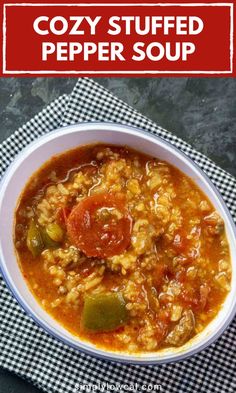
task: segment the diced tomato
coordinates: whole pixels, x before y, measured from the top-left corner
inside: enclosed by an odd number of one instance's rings
[[[65,224],[66,223],[71,211],[72,210],[67,207],[63,207],[65,208],[62,208],[62,211]]]
[[[161,310],[160,310],[158,314],[158,320],[162,321],[163,323],[167,323],[169,321],[170,317],[168,310],[163,310],[165,309]]]
[[[180,295],[180,300],[184,305],[185,306],[189,307],[196,311],[202,311],[206,309],[208,302],[209,295],[211,291],[211,287],[206,283],[203,284],[199,286],[201,287],[196,286],[189,289],[184,288]]]
[[[166,272],[167,274],[168,267],[165,263],[157,262],[157,263],[153,271],[153,285],[157,288],[161,285],[162,285]]]
[[[186,278],[186,271],[182,268],[176,272],[175,277],[176,281],[180,282],[178,283],[183,283],[187,281]]]
[[[57,212],[56,219],[59,224],[65,225],[69,215],[71,211],[72,210],[67,207],[60,207]]]
[[[167,335],[169,322],[169,317],[168,312],[164,310],[160,310],[160,311],[157,316],[156,325],[156,332],[155,337],[158,343],[160,343],[164,338]]]
[[[116,195],[108,193],[101,194],[93,195],[86,198],[73,208],[66,222],[68,235],[72,243],[81,250],[89,257],[96,257],[103,258],[121,254],[130,244],[132,225],[132,220],[125,205],[125,199],[123,195]],[[104,210],[104,215],[100,214]]]

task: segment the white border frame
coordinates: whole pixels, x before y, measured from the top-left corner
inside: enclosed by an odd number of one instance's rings
[[[83,3],[78,4],[68,3],[69,4],[61,3],[6,3],[3,6],[3,47],[2,51],[3,65],[3,74],[23,74],[52,75],[56,74],[63,75],[61,74],[81,75],[79,74],[94,75],[110,74],[119,75],[143,75],[148,74],[152,75],[165,74],[207,74],[211,75],[218,74],[233,74],[234,40],[234,16],[233,12],[234,8],[234,3],[124,3],[91,3],[89,4]],[[43,70],[39,71],[35,70],[7,70],[6,59],[6,45],[7,41],[6,20],[6,11],[7,7],[15,7],[28,7],[26,6],[34,7],[44,6],[49,7],[61,6],[68,7],[85,7],[101,6],[99,7],[108,6],[146,6],[157,7],[155,6],[166,7],[176,6],[183,7],[183,6],[190,7],[229,7],[230,11],[230,63],[230,70],[219,71],[221,70],[211,71],[198,70],[192,71],[160,71],[156,70],[132,71],[107,71],[90,71],[82,70],[84,71],[69,70],[71,71]]]

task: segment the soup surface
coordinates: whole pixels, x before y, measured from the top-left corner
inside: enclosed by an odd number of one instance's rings
[[[53,157],[33,175],[23,190],[16,212],[14,238],[19,262],[24,276],[32,292],[43,307],[70,332],[102,348],[129,352],[140,352],[155,351],[164,347],[180,347],[203,329],[218,312],[230,288],[231,268],[229,249],[222,220],[207,198],[191,180],[178,170],[167,163],[132,150],[126,147],[108,146],[98,144],[77,148]]]

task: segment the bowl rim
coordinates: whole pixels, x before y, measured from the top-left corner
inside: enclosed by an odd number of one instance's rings
[[[158,353],[153,352],[153,358],[143,358],[138,354],[125,354],[117,352],[111,352],[98,347],[88,347],[85,342],[79,338],[78,344],[73,342],[68,338],[64,337],[51,325],[39,317],[33,309],[19,292],[15,283],[11,278],[4,266],[3,262],[2,245],[0,240],[0,271],[8,288],[28,316],[34,320],[34,322],[51,336],[57,339],[58,341],[86,354],[93,356],[96,358],[118,363],[142,365],[150,365],[165,364],[184,360],[196,354],[205,349],[213,343],[222,335],[233,319],[236,313],[236,297],[229,313],[225,317],[223,325],[209,336],[205,337],[204,341],[198,343],[196,347],[190,347],[184,351],[165,355],[166,356],[158,359]],[[182,150],[160,136],[151,131],[144,130],[138,127],[125,124],[106,121],[105,122],[97,121],[91,121],[87,122],[82,122],[57,128],[43,135],[31,142],[18,153],[6,170],[0,181],[0,212],[5,188],[12,177],[19,163],[23,162],[27,156],[27,153],[33,152],[35,148],[40,146],[54,139],[56,134],[59,136],[64,135],[66,131],[75,132],[88,131],[92,127],[112,127],[112,129],[106,129],[105,131],[115,132],[117,131],[129,134],[136,133],[136,136],[140,136],[148,140],[152,143],[156,141],[184,157],[188,164],[192,165],[199,174],[206,182],[219,201],[224,211],[227,218],[234,237],[236,240],[236,227],[231,214],[221,194],[211,180],[198,164],[184,152]],[[98,132],[103,130],[101,129],[93,130]],[[38,306],[41,307],[39,301]]]

